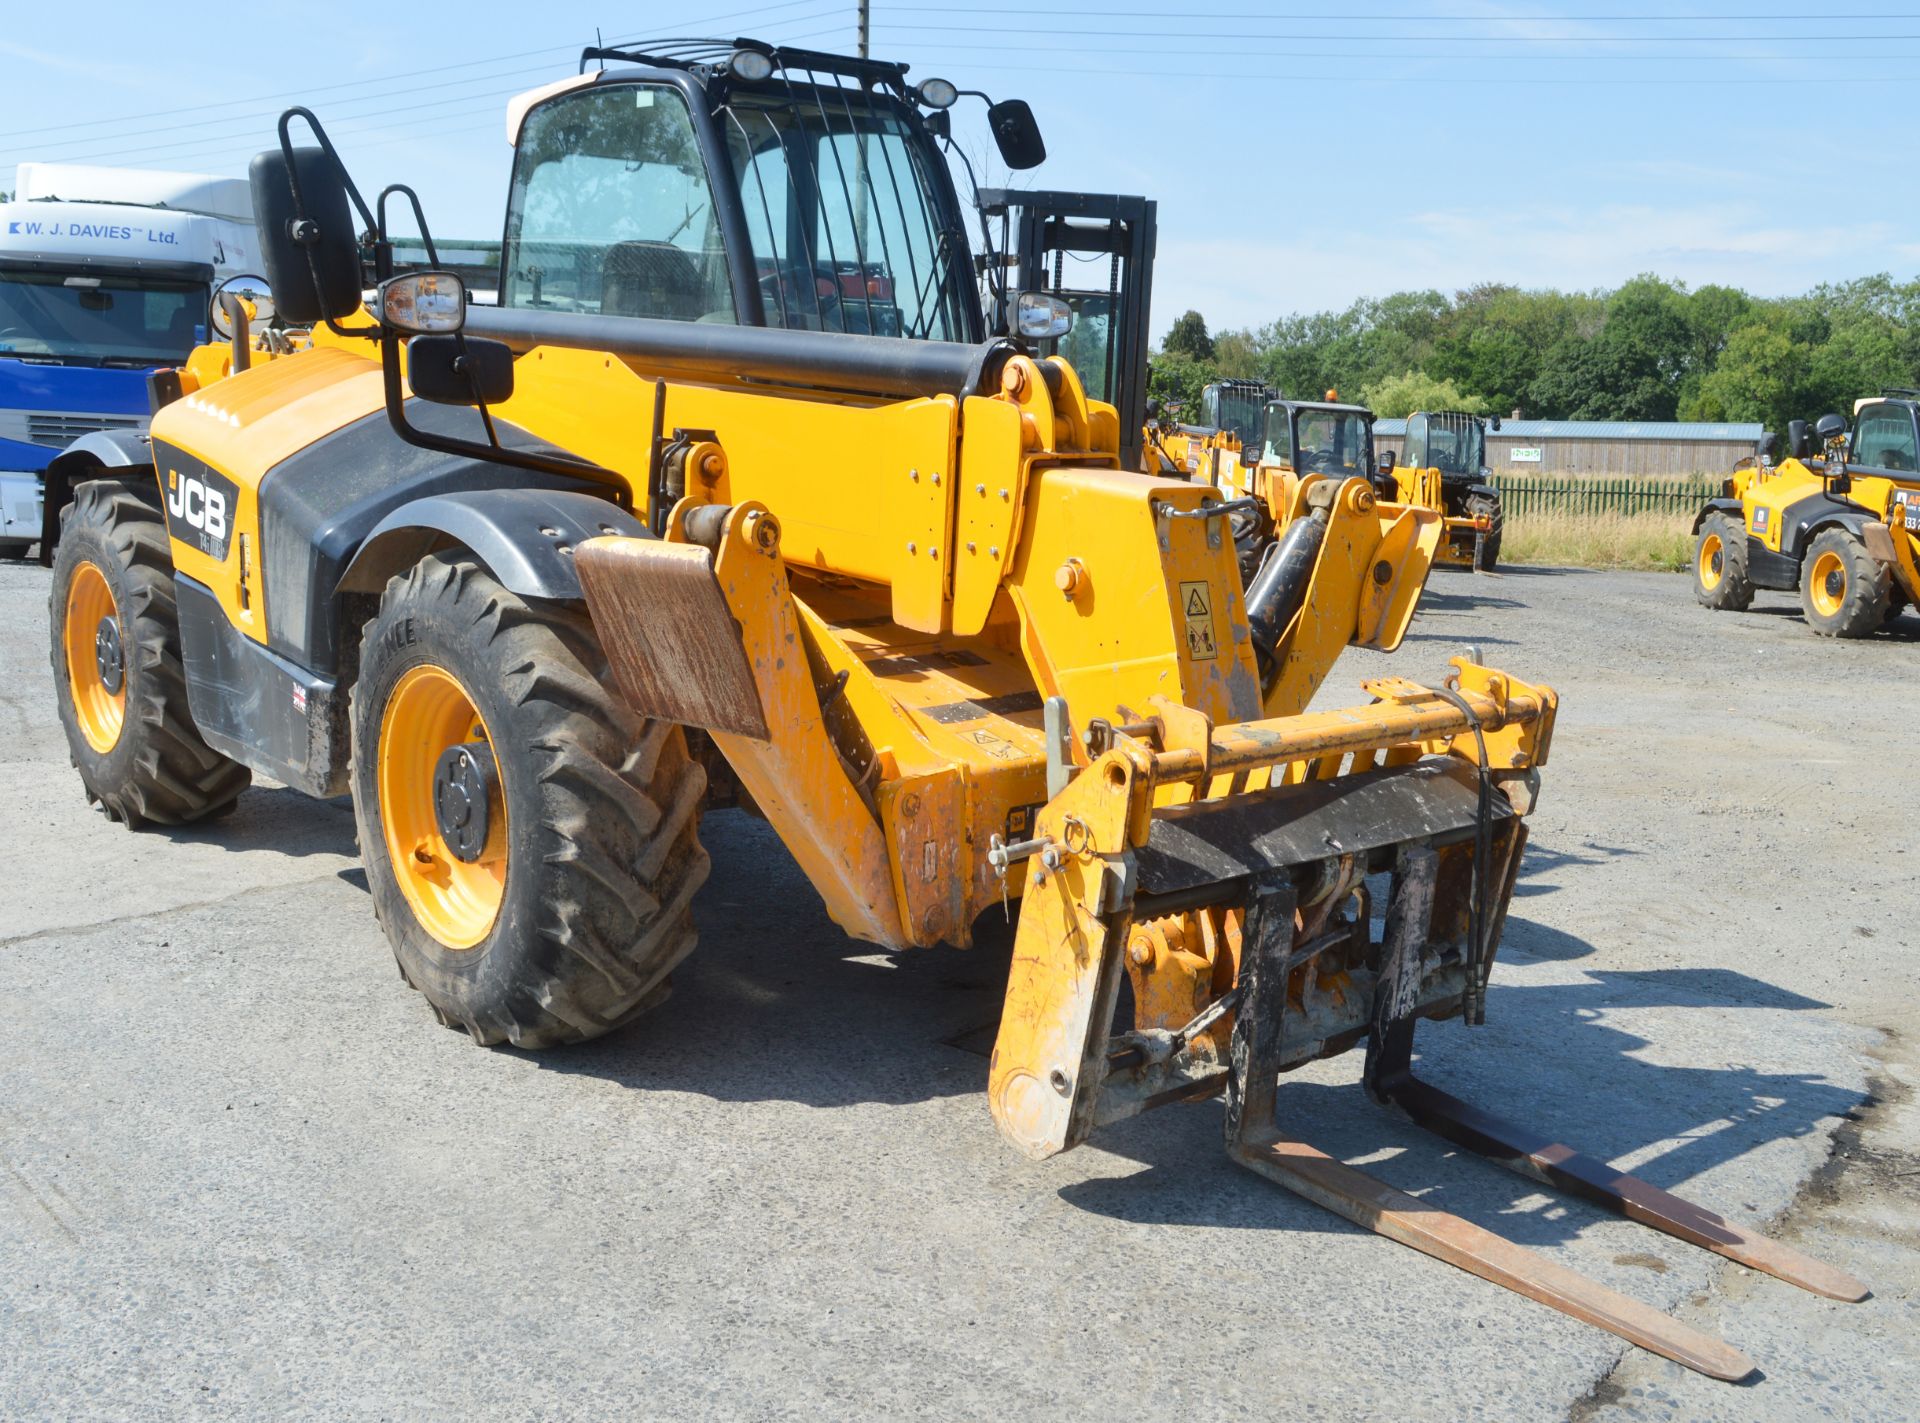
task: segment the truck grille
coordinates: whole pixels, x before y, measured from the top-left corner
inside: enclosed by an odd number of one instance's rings
[[[146,423],[138,416],[96,415],[49,415],[29,414],[26,421],[28,442],[55,448],[62,448],[83,435],[111,429],[139,430]]]

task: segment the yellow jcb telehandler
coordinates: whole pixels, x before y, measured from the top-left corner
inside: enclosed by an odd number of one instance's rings
[[[1218,490],[1122,468],[1120,421],[1065,361],[986,334],[960,202],[938,148],[957,90],[890,64],[736,41],[650,52],[588,51],[603,64],[512,103],[513,167],[497,307],[470,306],[452,273],[392,274],[386,210],[406,189],[364,203],[310,113],[291,111],[250,174],[279,319],[311,324],[311,347],[256,360],[236,351],[224,378],[179,377],[153,421],[150,456],[81,483],[66,511],[50,598],[58,703],[84,786],[125,821],[185,822],[228,805],[256,772],[319,796],[351,791],[373,904],[407,980],[476,1041],[540,1048],[604,1034],[657,1003],[694,939],[689,903],[707,871],[698,814],[718,794],[764,814],[848,933],[891,949],[970,941],[975,917],[1019,899],[1010,975],[987,1087],[993,1120],[1018,1151],[1044,1158],[1144,1109],[1222,1094],[1233,1159],[1361,1224],[1723,1379],[1752,1368],[1728,1345],[1370,1178],[1294,1139],[1275,1118],[1281,1072],[1364,1047],[1368,1090],[1461,1144],[1720,1253],[1841,1298],[1858,1283],[1644,1183],[1422,1085],[1410,1069],[1420,1019],[1479,1020],[1555,719],[1554,693],[1461,657],[1444,688],[1378,678],[1348,710],[1303,711],[1345,646],[1395,647],[1409,623],[1439,532],[1430,512],[1383,514],[1365,477],[1301,476],[1297,543],[1244,588]],[[1030,110],[1011,100],[989,110],[1009,168],[1043,152]],[[1062,316],[1011,293],[1029,337]]]
[[[1818,635],[1859,639],[1876,632],[1908,606],[1920,606],[1920,395],[1908,390],[1857,401],[1853,428],[1837,413],[1822,417],[1810,433],[1802,420],[1789,424],[1790,456],[1775,464],[1770,433],[1757,456],[1743,462],[1695,517],[1695,591],[1698,602],[1713,610],[1746,610],[1757,589],[1798,591],[1807,625]]]
[[[1383,499],[1439,512],[1446,522],[1438,562],[1488,572],[1496,570],[1503,533],[1504,517],[1501,497],[1485,464],[1485,437],[1488,430],[1499,431],[1499,417],[1490,420],[1462,412],[1416,412],[1407,419],[1400,450],[1380,452],[1377,486]]]

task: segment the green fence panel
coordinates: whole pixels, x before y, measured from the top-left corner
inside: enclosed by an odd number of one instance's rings
[[[1508,517],[1563,513],[1579,516],[1606,514],[1647,514],[1692,515],[1704,501],[1720,494],[1722,478],[1709,475],[1631,479],[1600,477],[1494,474],[1493,483],[1499,489]]]

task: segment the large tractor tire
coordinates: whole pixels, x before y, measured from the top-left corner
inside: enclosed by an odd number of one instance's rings
[[[1724,512],[1714,512],[1703,519],[1696,541],[1694,559],[1695,593],[1697,601],[1709,609],[1742,611],[1750,607],[1754,594],[1754,586],[1748,572],[1746,539],[1743,525]]]
[[[183,824],[221,813],[250,785],[250,771],[206,745],[191,718],[182,663],[169,545],[159,513],[125,481],[106,479],[82,483],[62,517],[62,531],[53,565],[50,599],[51,657],[59,715],[90,802],[98,802],[110,817],[137,829],[144,823]]]
[[[695,946],[690,902],[709,871],[696,831],[706,778],[676,725],[639,719],[609,690],[605,659],[583,610],[515,597],[472,561],[451,553],[427,558],[387,584],[377,616],[365,627],[360,675],[352,694],[352,787],[360,842],[376,913],[407,981],[424,994],[444,1024],[465,1029],[477,1042],[535,1048],[590,1039],[620,1026],[665,997],[667,975]]]
[[[1483,539],[1476,539],[1475,571],[1492,573],[1497,567],[1504,528],[1503,504],[1497,496],[1475,494],[1469,496],[1465,504],[1465,514],[1470,517],[1489,517],[1490,526]]]
[[[1890,570],[1870,556],[1861,540],[1842,528],[1830,528],[1815,536],[1803,560],[1801,583],[1802,610],[1809,627],[1822,636],[1858,638],[1872,634],[1883,625],[1892,588]]]

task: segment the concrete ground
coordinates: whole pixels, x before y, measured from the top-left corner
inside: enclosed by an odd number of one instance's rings
[[[1678,577],[1519,570],[1501,579],[1438,573],[1410,643],[1393,661],[1353,654],[1334,675],[1333,703],[1375,670],[1431,679],[1461,642],[1563,695],[1560,727],[1484,1030],[1429,1026],[1421,1044],[1433,1080],[1789,1239],[1870,1281],[1870,1302],[1835,1305],[1548,1193],[1404,1125],[1363,1100],[1352,1060],[1322,1065],[1283,1086],[1280,1113],[1302,1137],[1735,1343],[1764,1373],[1740,1388],[1707,1382],[1516,1296],[1367,1234],[1227,1164],[1216,1102],[1154,1112],[1042,1166],[1003,1148],[984,1108],[983,1028],[995,1018],[1006,946],[889,956],[843,939],[765,826],[728,814],[705,824],[716,870],[697,907],[703,939],[664,1008],[612,1040],[543,1056],[484,1050],[442,1028],[395,973],[355,863],[351,811],[263,787],[211,827],[133,836],[87,807],[54,718],[47,663],[44,571],[0,564],[0,827],[0,1418],[1141,1417],[1611,1419],[1909,1417],[1920,1376],[1920,1067],[1910,1034],[1920,993],[1920,844],[1914,833],[1913,711],[1920,702],[1920,616],[1862,645],[1815,639],[1779,599],[1746,616],[1705,614]]]

